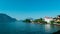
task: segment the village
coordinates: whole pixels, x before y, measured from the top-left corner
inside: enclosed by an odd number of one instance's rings
[[[22,22],[34,23],[38,23],[43,24],[41,23],[48,24],[53,24],[60,25],[60,15],[57,15],[57,16],[53,18],[51,17],[46,16],[43,18],[32,20],[34,19],[26,19]]]

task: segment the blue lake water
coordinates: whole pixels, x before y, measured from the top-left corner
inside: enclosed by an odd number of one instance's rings
[[[59,30],[60,30],[60,26],[53,25],[47,24],[37,24],[29,23],[19,22],[16,22],[12,23],[0,23],[0,34],[50,34]]]

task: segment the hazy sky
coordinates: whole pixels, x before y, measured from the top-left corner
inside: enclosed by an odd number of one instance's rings
[[[52,16],[53,17],[60,14],[60,0],[0,0],[0,13],[4,13],[7,14],[12,17],[18,19],[23,19],[28,17],[37,18],[43,17],[46,16]]]

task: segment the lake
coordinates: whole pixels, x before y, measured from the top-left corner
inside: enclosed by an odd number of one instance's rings
[[[0,34],[52,34],[52,33],[57,31],[60,30],[60,26],[53,25],[47,24],[37,24],[29,23],[19,22],[15,22],[13,23],[0,23]]]

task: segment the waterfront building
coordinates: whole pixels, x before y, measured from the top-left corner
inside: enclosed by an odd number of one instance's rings
[[[45,21],[50,24],[52,20],[53,22],[53,19],[54,18],[45,16],[44,21]]]
[[[53,18],[55,22],[60,22],[60,15],[59,15],[55,18]]]

